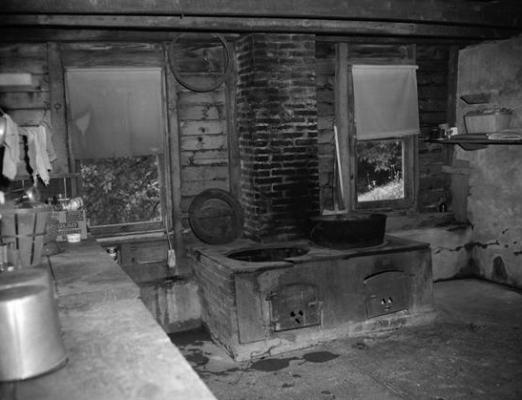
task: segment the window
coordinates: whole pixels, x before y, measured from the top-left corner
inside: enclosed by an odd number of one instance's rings
[[[137,231],[163,228],[165,213],[165,130],[163,96],[163,77],[161,68],[127,68],[68,68],[66,74],[68,113],[68,126],[71,154],[76,172],[80,175],[79,194],[83,197],[91,227],[102,227],[97,231]]]
[[[340,127],[340,158],[345,169],[342,173],[343,186],[348,188],[344,202],[348,209],[393,209],[414,207],[416,199],[415,181],[417,138],[419,128],[416,71],[416,65],[349,65],[347,60],[340,56],[337,77],[339,84],[337,98],[339,102],[336,113],[336,119]]]
[[[406,207],[412,205],[413,197],[412,189],[413,185],[412,173],[414,169],[414,159],[413,150],[416,136],[419,132],[418,103],[417,95],[416,66],[410,65],[352,65],[354,119],[355,131],[355,166],[356,172],[355,189],[356,208]]]

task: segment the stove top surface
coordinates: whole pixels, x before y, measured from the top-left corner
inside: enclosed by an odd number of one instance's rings
[[[332,259],[344,259],[348,258],[415,250],[429,248],[429,244],[399,237],[387,235],[382,243],[373,246],[361,247],[356,247],[345,249],[334,249],[325,247],[321,247],[307,240],[300,240],[284,242],[270,243],[258,243],[242,239],[226,245],[209,245],[202,247],[192,248],[191,252],[195,253],[197,257],[208,257],[223,266],[235,272],[245,272],[260,269],[267,269],[287,267],[290,265],[297,265],[311,262]],[[276,261],[260,261],[252,262],[230,258],[230,254],[249,250],[258,249],[283,248],[290,248],[294,247],[307,249],[306,253]]]

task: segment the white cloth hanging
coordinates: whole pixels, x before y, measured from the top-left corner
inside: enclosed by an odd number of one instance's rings
[[[34,175],[39,175],[46,186],[49,183],[50,177],[49,173],[52,169],[51,161],[48,152],[47,128],[41,123],[38,127],[30,127],[24,128],[27,139],[29,163]]]
[[[364,140],[381,139],[393,137],[401,137],[419,133],[419,126],[416,69],[416,65],[352,65],[354,97],[354,113],[357,139]]]
[[[5,114],[6,122],[6,126],[4,148],[5,146],[2,169],[2,174],[8,179],[12,180],[16,177],[17,171],[17,167],[20,157],[20,143],[19,128],[9,115]]]

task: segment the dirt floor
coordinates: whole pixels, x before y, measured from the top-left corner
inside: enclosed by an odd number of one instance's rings
[[[379,400],[447,400],[462,399],[485,400],[522,399],[522,292],[480,280],[456,280],[435,283],[435,301],[438,315],[434,323],[426,326],[396,330],[376,337],[363,337],[338,340],[278,356],[236,364],[221,348],[213,344],[204,329],[172,335],[171,338],[219,400],[297,399],[302,400],[362,399]]]

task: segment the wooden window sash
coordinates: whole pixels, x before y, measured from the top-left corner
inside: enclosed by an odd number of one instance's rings
[[[348,43],[338,43],[336,49],[336,57],[335,114],[335,123],[338,133],[341,165],[345,167],[340,173],[344,188],[344,208],[348,211],[353,211],[358,209],[367,210],[383,210],[416,209],[417,205],[418,171],[418,135],[403,137],[403,153],[404,199],[363,202],[358,202],[356,186],[357,169],[356,150],[356,130],[354,117],[353,78],[350,65],[358,61],[351,58],[349,50],[350,46]],[[405,50],[400,58],[387,58],[371,60],[366,59],[364,63],[387,64],[415,64],[415,45],[405,46]]]

